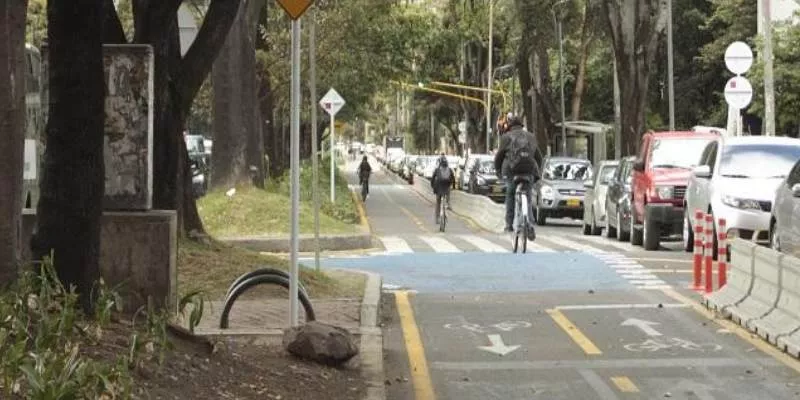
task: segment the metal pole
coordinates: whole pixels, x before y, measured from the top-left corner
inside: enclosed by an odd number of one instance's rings
[[[494,0],[489,0],[489,40],[488,59],[487,82],[488,91],[487,94],[486,117],[486,153],[490,153],[490,135],[492,123],[491,118],[492,97],[493,73],[493,8]]]
[[[311,118],[312,152],[312,191],[314,214],[314,230],[315,268],[318,272],[320,269],[320,247],[319,242],[320,224],[319,213],[320,209],[319,194],[319,169],[317,111],[316,62],[316,14],[314,10],[310,10],[311,12],[309,47],[310,76]]]
[[[612,55],[613,67],[613,77],[614,111],[614,130],[615,128],[614,138],[615,159],[619,160],[622,156],[621,121],[621,116],[620,91],[616,57]]]
[[[396,92],[395,117],[395,122],[394,133],[395,137],[399,137],[400,112],[400,92],[398,89]]]
[[[669,119],[669,131],[675,131],[675,105],[674,100],[675,96],[674,89],[674,62],[673,39],[673,17],[672,12],[673,4],[672,0],[667,0],[667,53],[667,65],[668,69],[667,73],[668,93]]]
[[[292,62],[291,81],[291,120],[290,124],[291,136],[290,156],[291,168],[291,239],[290,248],[291,269],[289,294],[290,298],[290,323],[292,327],[298,326],[298,289],[299,269],[298,260],[299,238],[299,207],[300,171],[299,152],[301,92],[300,79],[300,58],[301,24],[300,19],[292,21],[292,34],[291,38],[292,46],[291,58]]]
[[[763,0],[763,16],[764,20],[763,25],[764,44],[763,46],[764,74],[765,122],[765,136],[775,136],[775,108],[774,89],[772,36],[771,5],[771,0]]]
[[[330,169],[330,193],[331,203],[335,203],[335,152],[334,148],[335,144],[334,140],[335,126],[335,116],[331,114],[330,119],[330,144],[331,148]]]
[[[433,111],[431,111],[430,116],[431,129],[430,130],[430,141],[431,151],[433,152],[434,147],[435,135],[435,126],[434,115]]]
[[[565,105],[564,84],[563,61],[563,50],[562,27],[560,18],[557,25],[558,27],[559,49],[559,65],[560,85],[561,107],[561,138],[562,142],[561,145],[562,155],[567,156],[566,130],[565,119]]]

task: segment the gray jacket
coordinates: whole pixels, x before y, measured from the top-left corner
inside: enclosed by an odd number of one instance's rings
[[[534,176],[540,178],[539,168],[542,163],[542,155],[538,148],[536,136],[532,133],[525,130],[521,127],[515,127],[500,137],[500,144],[494,159],[495,170],[500,171],[502,177],[510,178],[510,169],[506,155],[510,148],[512,142],[512,138],[518,135],[528,135],[528,143],[532,143],[535,148],[535,159],[537,166]]]

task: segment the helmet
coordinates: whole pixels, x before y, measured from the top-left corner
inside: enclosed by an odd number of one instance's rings
[[[506,120],[506,123],[509,128],[516,126],[521,127],[524,125],[521,118],[518,116],[511,113],[508,113]]]
[[[443,154],[441,154],[440,158],[439,156],[438,164],[441,166],[446,166],[448,165],[448,161],[445,155]]]

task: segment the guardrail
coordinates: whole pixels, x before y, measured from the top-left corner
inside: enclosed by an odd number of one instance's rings
[[[454,213],[462,217],[469,219],[478,226],[483,229],[494,232],[502,232],[505,224],[505,205],[496,203],[486,196],[470,194],[457,190],[451,190],[451,206]],[[430,186],[430,181],[423,178],[415,179],[413,185],[416,191],[422,195],[427,200],[434,203],[436,199]]]
[[[706,295],[704,300],[707,307],[718,312],[795,357],[800,357],[800,259],[739,239],[735,239],[730,242],[731,256],[729,275],[727,284],[717,291]]]

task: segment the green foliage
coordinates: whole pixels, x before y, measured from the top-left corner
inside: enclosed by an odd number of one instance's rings
[[[42,43],[47,39],[47,15],[46,10],[47,4],[47,0],[28,0],[28,3],[26,19],[26,42],[31,44],[37,48],[41,48]]]

